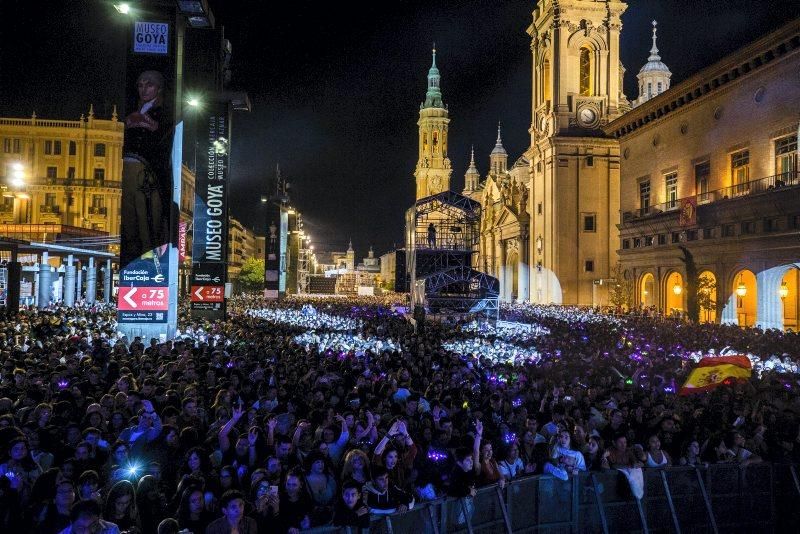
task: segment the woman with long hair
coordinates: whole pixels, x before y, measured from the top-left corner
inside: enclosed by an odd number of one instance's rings
[[[4,460],[0,465],[0,476],[4,476],[10,480],[11,489],[16,490],[21,495],[23,503],[27,503],[31,491],[35,481],[42,473],[41,469],[32,457],[28,445],[27,439],[21,436],[17,436],[9,441],[7,447]]]
[[[367,455],[359,449],[353,449],[347,453],[345,457],[340,479],[343,480],[353,480],[363,485],[372,479],[369,468],[369,460]]]
[[[133,484],[127,480],[120,480],[113,485],[106,499],[103,516],[104,519],[117,525],[121,531],[136,529],[141,530],[136,499],[136,493]]]
[[[146,475],[139,480],[136,489],[136,504],[141,525],[144,532],[154,532],[161,521],[167,517],[164,495],[160,491],[158,480],[153,475]]]
[[[177,515],[178,523],[181,529],[185,529],[195,533],[204,533],[209,523],[214,520],[214,515],[206,507],[204,493],[201,486],[193,485],[186,488],[183,493],[180,502]]]

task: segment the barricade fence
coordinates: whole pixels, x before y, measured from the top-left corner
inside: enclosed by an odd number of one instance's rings
[[[700,468],[682,467],[643,470],[644,494],[641,500],[634,499],[628,480],[617,470],[581,474],[564,481],[545,475],[526,477],[510,482],[502,489],[496,485],[479,488],[474,498],[446,499],[419,504],[409,511],[382,516],[373,515],[369,530],[343,527],[318,527],[305,532],[316,534],[390,534],[400,533],[433,534],[533,533],[634,532],[654,533],[687,532],[729,533],[734,532],[798,532],[800,523],[800,473],[798,465],[761,463],[743,467],[733,464],[718,464]]]

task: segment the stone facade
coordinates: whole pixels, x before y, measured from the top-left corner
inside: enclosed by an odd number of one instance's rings
[[[703,287],[717,310],[701,309],[700,319],[775,328],[798,326],[798,269],[800,262],[800,187],[798,180],[797,145],[800,106],[800,20],[796,20],[741,49],[641,105],[603,128],[620,142],[621,164],[619,257],[635,285],[633,306],[652,306],[665,313],[685,313],[698,292],[694,279],[704,277],[714,282],[714,288]]]

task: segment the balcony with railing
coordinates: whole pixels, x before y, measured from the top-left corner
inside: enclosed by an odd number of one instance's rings
[[[60,214],[60,207],[57,205],[41,205],[40,208],[40,213],[43,214],[52,214],[56,215]]]
[[[25,180],[27,185],[44,186],[75,187],[96,187],[121,188],[121,181],[105,179],[101,180],[91,179],[81,179],[57,177],[36,177]]]
[[[103,216],[107,215],[107,209],[106,207],[96,206],[91,206],[88,208],[88,212],[90,215]]]
[[[683,205],[686,199],[695,199],[697,205],[703,205],[755,195],[779,193],[783,191],[797,187],[800,183],[800,174],[796,170],[742,183],[715,190],[644,207],[630,211],[623,211],[621,219],[622,224],[660,215],[665,213],[676,212]]]

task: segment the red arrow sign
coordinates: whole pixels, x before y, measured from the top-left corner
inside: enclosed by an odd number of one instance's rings
[[[163,311],[168,310],[169,304],[169,290],[165,287],[120,287],[119,291],[118,310],[131,311]]]
[[[192,286],[191,295],[191,302],[224,302],[224,286]]]

